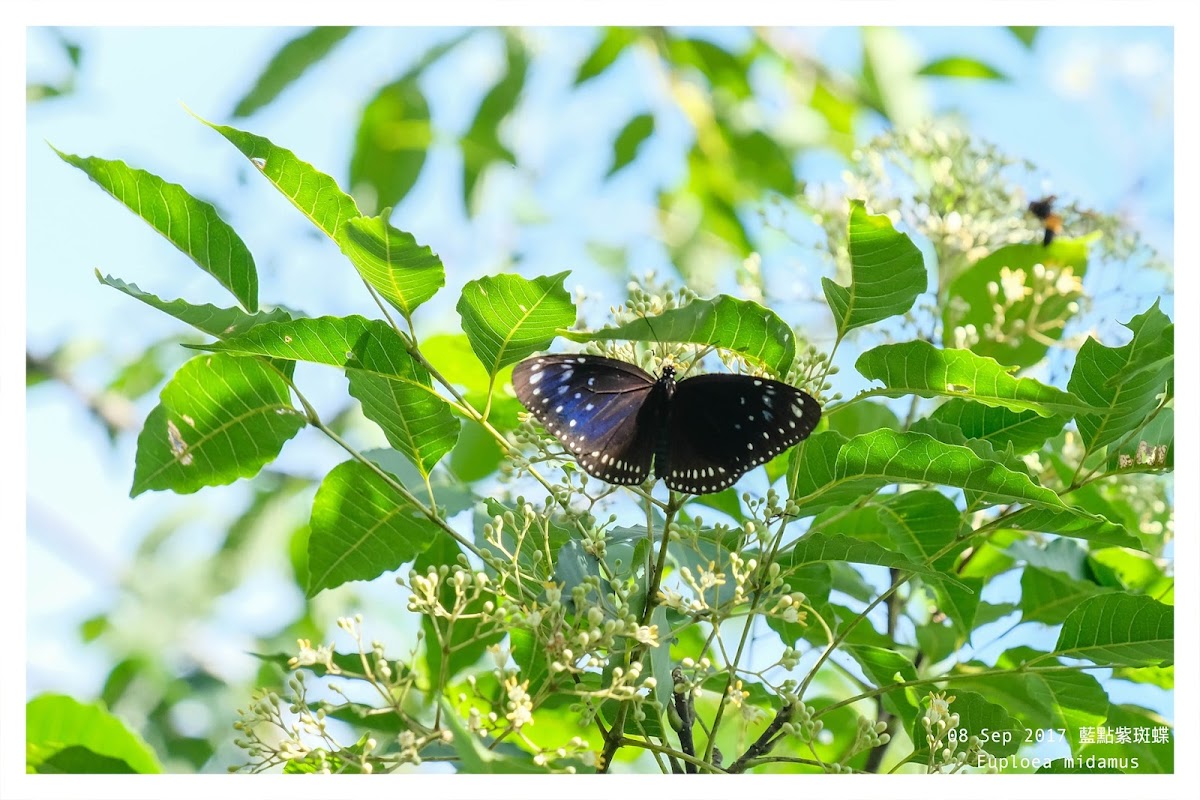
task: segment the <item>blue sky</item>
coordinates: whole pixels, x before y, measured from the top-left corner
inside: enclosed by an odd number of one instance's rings
[[[213,121],[228,121],[229,111],[268,57],[295,30],[218,28],[67,30],[86,50],[76,95],[31,106],[27,116],[27,332],[29,349],[42,354],[69,337],[89,339],[110,353],[132,357],[151,341],[181,330],[177,323],[99,284],[91,274],[95,268],[169,297],[225,304],[221,290],[139,220],[55,156],[45,142],[67,152],[128,160],[215,202],[256,255],[267,300],[325,314],[372,313],[331,243],[314,240],[306,222],[217,135],[193,119],[180,104]],[[1043,168],[1044,188],[1128,218],[1169,261],[1173,237],[1172,32],[1165,28],[1044,29],[1031,53],[1001,29],[907,29],[919,61],[960,53],[979,57],[1013,77],[1010,83],[931,81],[927,88],[934,111],[959,113],[971,130]],[[662,100],[655,85],[640,80],[636,62],[626,62],[562,106],[530,105],[507,133],[528,173],[489,176],[483,213],[470,223],[461,212],[459,166],[452,148],[434,148],[417,188],[397,210],[394,221],[434,248],[447,264],[450,286],[506,266],[513,250],[525,254],[524,271],[552,273],[585,260],[588,240],[626,245],[632,264],[661,267],[652,191],[679,176],[670,154],[687,131],[669,123],[631,170],[597,190],[609,157],[606,143],[631,114]],[[189,499],[159,492],[128,499],[134,444],[127,436],[115,448],[67,391],[53,386],[31,392],[28,410],[29,583],[29,693],[52,688],[91,697],[108,668],[95,650],[80,651],[74,631],[79,621],[111,604],[121,572],[150,527],[168,513],[194,513],[194,549],[180,558],[203,558],[223,519],[204,505],[231,501],[243,488],[208,489]],[[449,30],[362,30],[267,110],[237,125],[267,136],[343,181],[361,103]],[[499,40],[481,37],[430,70],[423,84],[441,131],[462,131],[502,60]],[[529,94],[568,84],[595,35],[590,29],[533,30],[541,67],[529,75]],[[265,578],[229,603],[226,622],[236,638],[267,629],[296,597],[285,583]],[[795,35],[833,69],[855,70],[860,52],[856,28],[801,30]],[[28,35],[30,79],[50,79],[63,70],[63,59],[44,30]],[[841,163],[816,153],[801,162],[801,176],[811,181],[837,178]],[[434,330],[452,307],[457,293],[448,291],[421,314],[418,323]],[[110,376],[100,360],[82,364],[79,382],[95,388]],[[554,224],[520,230],[508,209],[532,215],[551,212]],[[322,445],[295,443],[284,454],[300,465]],[[720,29],[712,37],[736,42],[740,32]]]

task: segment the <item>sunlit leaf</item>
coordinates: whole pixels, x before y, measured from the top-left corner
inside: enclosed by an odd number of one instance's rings
[[[816,514],[826,509],[853,505],[863,497],[884,484],[884,480],[873,477],[857,479],[839,479],[836,470],[839,453],[849,440],[844,436],[832,430],[814,434],[794,448],[791,455],[787,479],[790,499],[798,505],[798,513],[802,516]]]
[[[98,704],[85,704],[68,696],[57,694],[41,694],[28,702],[25,709],[26,765],[29,770],[49,773],[74,771],[161,773],[163,769],[153,750],[122,721]]]
[[[290,389],[279,372],[265,361],[211,353],[186,361],[162,390],[159,404],[150,412],[138,441],[132,497],[148,490],[169,489],[183,495],[207,486],[228,484],[240,478],[251,477],[278,455],[284,443],[305,426],[306,416],[292,405]]]
[[[998,527],[1009,529],[1053,534],[1091,541],[1096,543],[1123,547],[1140,548],[1140,543],[1121,526],[1079,507],[1059,509],[1029,507],[1001,517]]]
[[[845,288],[827,277],[821,280],[840,338],[852,329],[877,322],[908,311],[917,297],[927,286],[927,277],[921,253],[906,235],[896,231],[886,215],[869,215],[862,200],[853,200],[851,204],[848,244],[851,270],[851,284]]]
[[[413,559],[444,534],[436,524],[410,502],[376,471],[355,459],[338,465],[325,476],[313,502],[308,549],[309,581],[307,591],[309,597],[352,580],[370,580]]]
[[[550,276],[543,276],[530,280],[511,274],[484,277],[467,283],[457,306],[465,332],[476,356],[493,378],[502,368],[549,347],[559,330],[575,324],[576,310],[570,295],[564,287],[564,281],[569,272],[563,272]]]
[[[856,362],[855,367],[866,378],[883,382],[886,396],[902,396],[913,394],[925,397],[941,396],[975,401],[986,405],[1003,407],[1015,412],[1032,411],[1043,416],[1060,415],[1070,416],[1087,409],[1088,405],[1069,393],[1027,377],[1017,377],[993,359],[962,349],[942,349],[922,340],[881,345],[863,353]]]
[[[653,342],[683,342],[720,347],[748,357],[765,365],[777,375],[786,375],[795,357],[795,336],[789,326],[772,311],[755,302],[742,300],[725,295],[719,295],[713,299],[693,301],[687,305],[652,317],[643,317],[621,325],[591,332],[561,331],[562,335],[575,341],[626,340]]]
[[[1079,415],[1077,421],[1079,434],[1090,451],[1116,441],[1142,424],[1154,409],[1173,374],[1173,360],[1160,362],[1156,369],[1138,369],[1147,352],[1157,350],[1170,323],[1156,301],[1150,309],[1132,319],[1126,326],[1133,334],[1132,341],[1121,347],[1108,347],[1089,337],[1079,350],[1068,385],[1072,392],[1095,409],[1095,413]],[[1127,376],[1113,387],[1109,385],[1112,380]]]
[[[419,245],[411,234],[393,227],[382,217],[358,217],[349,220],[338,229],[336,239],[339,246],[365,280],[407,318],[417,307],[434,296],[445,283],[445,270],[439,257],[427,246]]]
[[[504,37],[506,48],[506,67],[503,76],[485,94],[467,131],[461,141],[463,160],[463,198],[469,213],[475,209],[475,186],[483,173],[492,163],[501,162],[516,165],[516,157],[499,139],[499,129],[502,122],[513,112],[524,88],[528,67],[528,54],[522,42],[513,33]]]
[[[611,66],[630,44],[634,43],[638,37],[637,29],[614,26],[603,29],[601,39],[579,67],[574,80],[574,85],[578,86],[605,71]]]
[[[250,314],[238,308],[219,308],[209,304],[195,305],[181,299],[165,300],[142,290],[138,286],[107,275],[103,275],[97,270],[95,274],[100,282],[188,324],[203,332],[219,338],[235,336],[259,324],[270,322],[286,321],[291,318],[288,312],[279,308],[268,311]]]
[[[361,215],[352,198],[343,192],[334,179],[301,160],[289,150],[275,145],[266,138],[231,127],[200,120],[228,140],[299,210],[330,238],[334,238],[342,222]]]
[[[95,183],[141,218],[229,291],[250,312],[258,309],[258,277],[252,255],[238,235],[219,215],[213,206],[192,196],[181,186],[170,183],[151,173],[128,166],[124,162],[71,155],[54,149],[60,158],[84,172]]]
[[[970,439],[980,439],[988,441],[1000,449],[1011,446],[1016,453],[1020,454],[1037,450],[1049,439],[1061,432],[1067,420],[1065,415],[1044,416],[1035,411],[1016,411],[1000,406],[991,405],[960,398],[951,398],[937,407],[930,415],[931,419],[955,425]]]

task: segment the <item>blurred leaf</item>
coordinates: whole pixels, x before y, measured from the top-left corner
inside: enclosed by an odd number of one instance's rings
[[[736,99],[745,99],[754,94],[748,80],[748,64],[746,60],[707,40],[696,38],[680,38],[672,36],[667,42],[667,54],[675,67],[691,67],[701,73],[714,89],[720,88],[729,91]]]
[[[655,123],[654,116],[648,113],[643,113],[632,118],[621,130],[614,141],[613,150],[613,161],[605,177],[610,177],[632,162],[636,157],[641,145],[654,133]]]
[[[1051,342],[1061,339],[1065,324],[1049,324],[1045,321],[1067,320],[1074,316],[1071,306],[1081,297],[1081,290],[1070,286],[1062,293],[1048,279],[1036,277],[1037,265],[1058,271],[1060,276],[1082,280],[1087,270],[1087,252],[1093,236],[1074,239],[1057,238],[1048,246],[1037,244],[1020,244],[1003,246],[971,265],[952,281],[948,289],[948,301],[943,310],[943,325],[947,341],[953,340],[956,328],[974,327],[980,338],[969,349],[1006,365],[1031,366],[1045,355]],[[1009,291],[1013,294],[1012,304],[1006,309],[1001,327],[995,327],[996,303],[1006,303]],[[1031,285],[1036,280],[1044,295],[1035,301]],[[1027,328],[1036,328],[1038,335],[1030,335]]]
[[[277,369],[262,360],[207,354],[187,361],[161,391],[159,404],[151,411],[138,438],[135,472],[131,497],[148,490],[168,489],[186,495],[206,486],[222,485],[257,474],[306,423],[305,415],[291,405],[291,390]]]
[[[467,131],[461,141],[463,160],[463,199],[469,214],[473,213],[475,206],[475,188],[479,179],[488,166],[498,161],[516,165],[516,157],[499,139],[499,126],[514,110],[524,88],[528,67],[528,53],[518,37],[507,33],[504,38],[506,47],[506,71],[502,78],[485,94]]]
[[[608,27],[603,29],[600,41],[579,67],[574,80],[574,85],[578,86],[608,69],[628,46],[637,41],[639,34],[636,28],[620,27]]]
[[[450,454],[449,464],[451,469],[460,480],[467,482],[480,480],[494,473],[503,459],[504,451],[489,432],[479,425],[467,423],[463,428],[456,445]]]
[[[290,40],[279,49],[264,68],[255,83],[237,103],[231,115],[236,118],[249,116],[276,99],[285,89],[298,79],[312,66],[321,60],[355,28],[352,27],[325,26],[314,28]]]
[[[60,772],[76,769],[104,772],[125,772],[124,764],[132,772],[144,774],[163,772],[162,767],[152,749],[119,719],[97,704],[85,704],[65,695],[42,693],[27,703],[25,715],[26,725],[26,769],[35,771]],[[58,762],[53,756],[69,749]]]
[[[1061,415],[1043,416],[1035,411],[1014,411],[1005,407],[976,402],[962,398],[951,398],[936,408],[929,417],[934,420],[951,424],[959,428],[968,439],[984,439],[1000,449],[1010,446],[1019,454],[1031,452],[1040,448],[1047,440],[1061,432],[1067,421],[1066,417]]]
[[[219,308],[210,304],[194,305],[180,299],[167,301],[142,290],[137,286],[107,275],[103,275],[97,270],[95,274],[100,282],[188,324],[203,332],[218,338],[238,335],[261,323],[290,320],[290,314],[281,308],[249,314],[238,308]]]
[[[336,233],[337,244],[368,283],[407,318],[420,305],[434,296],[445,283],[445,270],[439,257],[427,246],[419,245],[413,235],[393,227],[382,217],[369,218],[359,217],[348,220]]]
[[[851,270],[851,283],[849,287],[840,286],[828,278],[821,279],[824,291],[836,324],[839,339],[852,329],[877,322],[908,311],[918,295],[926,290],[927,278],[922,256],[906,234],[896,232],[887,216],[869,214],[861,200],[852,200],[848,236]]]
[[[1160,311],[1157,299],[1152,307],[1125,325],[1134,335],[1127,345],[1115,348],[1104,346],[1090,336],[1079,350],[1068,384],[1070,390],[1095,409],[1096,413],[1077,416],[1076,420],[1080,435],[1089,452],[1116,441],[1126,434],[1137,429],[1153,410],[1173,373],[1173,359],[1162,363],[1155,369],[1144,370],[1138,369],[1147,351],[1157,347],[1171,321]],[[1111,388],[1106,383],[1123,375],[1130,376]]]
[[[908,342],[880,345],[863,353],[856,362],[855,367],[866,379],[883,382],[886,396],[903,396],[914,394],[924,397],[942,396],[972,400],[986,405],[1004,407],[1016,412],[1033,411],[1043,416],[1058,414],[1070,416],[1090,407],[1070,393],[1026,377],[1015,377],[1010,369],[1002,366],[993,359],[978,355],[968,350],[938,348],[922,339]]]
[[[415,75],[408,75],[382,88],[367,105],[360,120],[350,164],[349,176],[350,188],[361,199],[366,188],[370,190],[371,207],[377,210],[394,206],[406,197],[417,181],[423,168],[432,139],[432,132],[429,107]]]
[[[897,129],[904,129],[916,124],[930,113],[927,95],[916,76],[919,62],[910,37],[901,28],[865,27],[861,29],[862,41],[862,69],[859,82],[860,97],[865,105],[877,111]]]
[[[681,342],[720,347],[759,361],[780,377],[789,371],[795,356],[795,336],[789,326],[772,311],[755,302],[737,299],[723,294],[709,300],[695,300],[683,307],[666,311],[656,316],[639,318],[625,324],[592,332],[560,331],[561,335],[578,342],[605,340],[626,340],[650,342]]]
[[[1170,732],[1170,722],[1151,710],[1128,704],[1112,704],[1109,708],[1104,727],[1118,737],[1116,741],[1084,745],[1076,756],[1087,764],[1089,759],[1105,759],[1096,764],[1098,772],[1104,772],[1102,765],[1115,763],[1125,765],[1124,772],[1132,774],[1173,774],[1175,770],[1174,754],[1176,747],[1173,730],[1169,733],[1166,741],[1156,741],[1152,733],[1157,729]],[[1151,731],[1149,741],[1139,740],[1132,732]],[[1127,739],[1121,740],[1123,734]]]
[[[1007,29],[1028,49],[1032,49],[1036,38],[1040,30],[1040,26],[1007,26]]]
[[[916,74],[929,76],[1008,81],[1009,77],[1002,72],[979,60],[965,56],[949,56],[926,63]]]
[[[560,329],[573,325],[576,319],[576,309],[569,293],[563,286],[569,271],[550,276],[543,276],[530,280],[511,274],[484,277],[467,283],[457,306],[465,332],[476,356],[492,378],[503,368],[550,346]]]
[[[1089,660],[1095,663],[1138,667],[1166,665],[1174,660],[1174,609],[1148,597],[1113,593],[1090,598],[1076,605],[1064,622],[1055,649],[1056,654]]]
[[[518,413],[523,409],[511,389],[511,367],[504,367],[496,374],[494,386],[486,370],[474,355],[469,338],[463,333],[444,333],[424,339],[420,346],[422,353],[446,381],[464,390],[465,399],[474,407],[481,410],[487,408],[490,400],[490,408],[487,418],[492,425],[502,431],[514,430],[518,424]],[[490,397],[488,393],[490,388],[494,388]]]
[[[213,206],[194,197],[181,186],[167,182],[152,173],[130,167],[123,162],[71,155],[54,149],[58,157],[87,174],[91,180],[140,217],[203,270],[211,275],[251,313],[258,309],[258,277],[252,255],[233,229],[222,219]]]
[[[1109,547],[1088,553],[1088,562],[1099,583],[1104,586],[1119,589],[1138,594],[1143,594],[1159,583],[1164,576],[1163,569],[1148,554],[1121,547]]]
[[[64,748],[45,758],[36,768],[37,774],[135,774],[138,772],[124,760],[100,755],[87,748],[77,745]]]
[[[334,179],[297,158],[291,151],[275,145],[268,139],[227,126],[199,120],[229,140],[278,190],[320,230],[333,239],[343,222],[361,215],[353,199],[342,191]]]
[[[357,461],[346,461],[331,470],[320,485],[313,503],[308,550],[309,581],[306,594],[312,597],[323,589],[335,587],[352,580],[369,580],[400,566],[431,546],[442,534],[441,529],[373,470]]]

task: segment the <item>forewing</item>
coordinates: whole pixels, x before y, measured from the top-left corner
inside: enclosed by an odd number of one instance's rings
[[[650,425],[639,425],[639,419],[658,405],[654,379],[643,370],[627,362],[590,355],[544,355],[527,359],[516,366],[513,373],[513,383],[518,399],[574,457],[587,474],[615,484],[639,484],[649,476],[656,432]]]

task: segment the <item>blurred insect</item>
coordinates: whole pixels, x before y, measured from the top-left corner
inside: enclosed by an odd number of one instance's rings
[[[1052,209],[1056,195],[1050,195],[1040,199],[1030,202],[1028,208],[1029,212],[1042,222],[1044,229],[1043,245],[1048,246],[1056,236],[1062,234],[1063,224],[1062,217]]]

